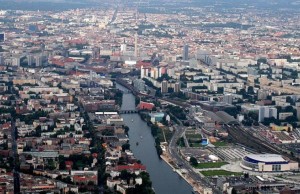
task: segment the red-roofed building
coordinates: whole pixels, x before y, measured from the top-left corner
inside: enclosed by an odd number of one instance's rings
[[[138,61],[136,65],[136,68],[139,69],[143,66],[144,68],[149,67],[151,67],[151,63],[150,62]]]
[[[91,175],[85,176],[87,175],[80,176],[82,175],[74,175],[73,177],[73,181],[75,184],[79,183],[77,184],[82,184],[82,183],[86,185],[90,182],[93,182],[95,186],[96,184],[97,186],[97,181],[98,183],[97,178],[98,180],[97,175]]]
[[[11,123],[7,122],[5,123],[1,125],[0,124],[0,129],[5,130],[12,128],[11,127]]]
[[[65,161],[66,168],[67,170],[71,170],[73,165],[73,162],[71,161]]]
[[[114,171],[116,171],[120,172],[124,170],[127,170],[129,172],[142,171],[146,171],[146,166],[142,165],[143,164],[133,163],[135,164],[125,165],[119,165],[113,168]]]
[[[139,110],[150,110],[150,112],[153,108],[154,107],[156,106],[152,103],[149,103],[141,101],[138,105],[137,108]]]

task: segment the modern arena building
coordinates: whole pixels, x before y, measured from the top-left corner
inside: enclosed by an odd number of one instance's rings
[[[241,167],[246,170],[262,172],[281,172],[293,170],[297,170],[299,167],[298,162],[291,161],[282,157],[281,155],[273,154],[250,154],[245,156],[240,164]]]

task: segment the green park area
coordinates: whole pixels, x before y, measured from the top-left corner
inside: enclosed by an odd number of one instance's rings
[[[238,172],[233,172],[222,170],[209,170],[207,171],[201,171],[201,175],[202,174],[205,176],[233,176],[231,175],[239,176],[243,174]]]
[[[200,134],[196,134],[186,133],[185,136],[186,134],[186,138],[191,139],[200,139],[201,140],[202,139],[202,135]]]
[[[193,167],[199,169],[215,168],[219,168],[224,165],[229,164],[225,162],[209,162],[207,163],[199,163],[195,166]]]

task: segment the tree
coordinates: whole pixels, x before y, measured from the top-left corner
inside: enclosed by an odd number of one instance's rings
[[[88,184],[89,186],[93,186],[94,184],[94,182],[93,181],[89,181]]]
[[[42,129],[41,131],[41,127],[42,126],[38,125],[35,130],[36,132],[35,133],[36,137],[41,137]]]
[[[285,107],[285,112],[294,112],[294,110],[293,106],[289,106]]]
[[[237,191],[234,187],[231,192],[231,194],[237,194]]]
[[[286,98],[286,102],[292,104],[294,104],[294,102],[292,98],[290,97],[292,96],[287,96]]]
[[[159,89],[157,89],[155,95],[157,97],[162,97],[161,90]]]
[[[260,58],[257,60],[257,64],[263,63],[266,64],[267,63],[267,59],[265,58]]]
[[[119,178],[123,179],[121,180],[125,180],[129,181],[132,176],[131,173],[130,173],[126,170],[122,170],[119,176]]]
[[[294,154],[291,150],[290,154],[293,158],[294,156]]]
[[[218,95],[219,94],[223,94],[224,92],[224,87],[218,87],[217,90]]]
[[[63,155],[59,155],[59,159],[58,157],[59,163],[59,169],[61,170],[65,170],[66,168],[65,159]]]
[[[122,145],[122,151],[124,152],[126,150],[130,150],[130,144],[128,143],[126,143]]]
[[[159,127],[156,125],[152,125],[151,128],[151,132],[154,137],[156,137],[158,134]]]
[[[53,162],[53,159],[49,159],[51,160],[48,160],[48,164],[47,167],[49,170],[53,170],[57,168],[56,167],[54,160]]]
[[[193,166],[197,166],[198,162],[196,158],[195,157],[191,157],[190,160],[191,165]]]
[[[293,116],[290,116],[286,118],[285,121],[289,123],[297,122],[298,121],[297,117]]]
[[[248,114],[249,118],[253,119],[255,121],[259,120],[258,119],[258,114],[254,112],[249,112]]]
[[[128,126],[124,126],[125,133],[128,134],[129,130],[129,127]]]
[[[254,94],[254,90],[253,86],[249,86],[248,89],[248,93],[250,94]]]

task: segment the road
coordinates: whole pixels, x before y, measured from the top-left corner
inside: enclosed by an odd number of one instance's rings
[[[18,157],[17,146],[17,142],[16,138],[17,130],[15,124],[15,119],[13,118],[11,123],[12,133],[11,131],[12,143],[13,160],[14,162],[13,172],[14,180],[14,193],[16,194],[20,193],[20,175],[18,171],[18,162],[16,162],[20,159]]]
[[[11,129],[12,147],[13,159],[14,163],[13,168],[14,186],[14,192],[15,194],[19,194],[20,192],[20,175],[18,170],[19,168],[19,163],[18,165],[19,158],[17,150],[17,139],[16,135],[17,133],[17,129],[15,125],[15,118],[12,117],[11,124]],[[13,89],[14,88],[10,87],[10,93],[15,96],[16,96],[13,91]]]
[[[183,136],[185,144],[185,145],[188,149],[190,146],[185,134],[185,131],[183,135]]]
[[[176,144],[179,138],[182,137],[183,133],[185,132],[185,128],[182,123],[183,122],[179,121],[180,124],[173,127],[175,128],[175,132],[170,141],[169,148],[168,150],[170,155],[173,160],[173,162],[179,166],[181,167],[179,168],[185,169],[188,171],[187,175],[196,182],[199,183],[198,186],[198,187],[203,188],[212,188],[214,194],[221,193],[223,193],[213,187],[212,186],[210,182],[205,178],[201,177],[199,173],[194,171],[193,167],[184,159],[182,158],[178,152],[178,148]]]
[[[108,24],[109,25],[113,24],[113,23],[117,18],[118,11],[119,7],[117,6],[115,11],[111,20]]]

